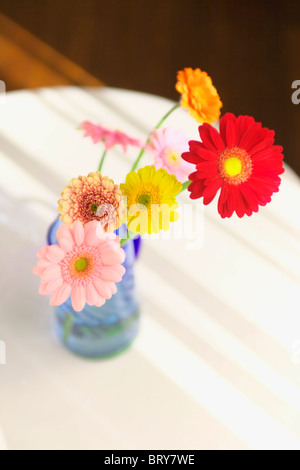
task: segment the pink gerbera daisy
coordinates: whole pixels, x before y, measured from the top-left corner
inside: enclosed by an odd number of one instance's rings
[[[118,130],[112,130],[104,127],[100,125],[94,124],[88,121],[84,121],[79,127],[85,131],[84,137],[91,137],[95,145],[96,144],[103,140],[106,151],[116,145],[121,145],[125,153],[129,145],[136,146],[140,148],[143,146],[143,142],[139,139],[133,138],[122,132]]]
[[[191,193],[190,198],[195,199],[202,197],[204,204],[209,204],[220,189],[220,195],[218,203],[218,211],[222,218],[231,217],[234,211],[240,217],[251,214],[258,211],[259,206],[263,206],[270,202],[272,194],[278,191],[281,180],[279,175],[284,173],[282,147],[274,144],[274,131],[262,127],[261,123],[256,122],[251,116],[240,116],[236,117],[230,113],[226,113],[220,120],[220,132],[210,125],[206,123],[199,127],[201,142],[195,141],[189,141],[190,150],[182,155],[185,160],[196,165],[196,171],[188,177],[192,182],[188,189]]]
[[[188,150],[188,139],[182,131],[169,127],[168,128],[158,129],[154,130],[150,136],[150,140],[146,147],[147,151],[153,155],[154,159],[154,164],[157,169],[162,168],[167,170],[169,174],[174,174],[180,182],[185,182],[188,178],[188,176],[192,170],[192,165],[184,161],[181,157],[182,153]]]
[[[72,228],[64,224],[58,229],[57,234],[58,245],[45,246],[37,252],[39,260],[33,272],[41,277],[41,284],[39,292],[42,295],[52,295],[50,305],[60,306],[71,296],[72,305],[75,311],[82,311],[86,303],[100,307],[117,291],[115,283],[120,282],[125,272],[125,268],[121,265],[125,258],[125,252],[120,246],[120,238],[113,233],[105,233],[100,223],[96,221],[90,222],[84,226],[81,222],[76,221]]]

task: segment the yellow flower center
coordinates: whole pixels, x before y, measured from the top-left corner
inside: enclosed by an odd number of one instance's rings
[[[138,203],[147,207],[148,207],[149,203],[150,205],[151,200],[151,196],[148,194],[141,194],[138,198]]]
[[[230,176],[235,176],[241,173],[242,169],[242,163],[240,159],[236,157],[230,157],[225,160],[224,165],[225,172]]]
[[[218,165],[218,170],[221,177],[223,179],[228,183],[236,185],[240,184],[244,182],[248,179],[252,172],[252,163],[251,158],[245,150],[238,147],[227,149],[219,156]]]
[[[92,272],[95,266],[95,261],[93,257],[90,253],[81,253],[73,258],[70,263],[69,270],[70,274],[75,278],[85,278],[89,276]]]
[[[88,265],[88,260],[85,258],[79,258],[75,263],[75,267],[76,271],[81,272],[85,271]]]
[[[181,157],[179,154],[172,150],[169,150],[166,154],[166,160],[168,164],[172,167],[176,167],[180,166],[181,162]]]

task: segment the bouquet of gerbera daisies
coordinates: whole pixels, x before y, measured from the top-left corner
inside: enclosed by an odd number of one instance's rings
[[[81,124],[85,137],[91,137],[96,145],[99,141],[105,145],[98,171],[71,180],[63,190],[58,205],[62,223],[57,232],[58,244],[44,247],[37,252],[39,260],[33,272],[41,277],[40,295],[52,295],[50,305],[60,306],[70,297],[75,311],[82,311],[86,303],[100,307],[117,291],[116,283],[120,282],[125,271],[122,265],[126,256],[122,247],[138,234],[155,233],[166,230],[178,219],[176,196],[181,192],[188,189],[191,199],[203,198],[204,205],[210,204],[219,191],[218,211],[222,218],[231,217],[235,211],[238,217],[249,216],[271,200],[271,195],[279,189],[280,175],[284,172],[282,148],[274,144],[274,132],[266,128],[249,116],[235,116],[229,113],[220,118],[219,131],[213,126],[219,119],[222,103],[210,77],[199,69],[186,68],[177,74],[176,89],[183,97],[161,120],[144,142],[117,131],[87,121]],[[128,146],[136,146],[140,148],[137,158],[122,184],[116,185],[112,179],[102,174],[103,167],[108,150],[115,145],[121,145],[125,153]],[[200,141],[189,141],[182,131],[164,126],[167,117],[180,106],[186,108],[199,124]],[[145,151],[152,154],[154,158],[153,166],[139,167]],[[115,232],[122,224],[126,224],[125,234],[122,238]]]

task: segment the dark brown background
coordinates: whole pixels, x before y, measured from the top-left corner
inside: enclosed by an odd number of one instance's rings
[[[211,75],[224,104],[223,112],[231,111],[237,114],[251,114],[266,126],[275,129],[277,143],[284,146],[286,159],[300,175],[300,105],[294,105],[291,100],[292,90],[291,85],[294,80],[300,80],[300,2],[296,0],[275,1],[251,0],[106,0],[1,0],[0,10],[37,36],[110,86],[140,90],[176,99],[177,95],[174,89],[176,71],[184,67],[200,67]],[[12,82],[7,82],[4,69],[1,77],[7,84],[7,89],[23,88],[25,70],[20,70]]]

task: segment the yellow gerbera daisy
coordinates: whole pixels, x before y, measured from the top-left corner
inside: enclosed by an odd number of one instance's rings
[[[120,187],[126,199],[128,214],[128,231],[141,234],[150,233],[157,233],[161,230],[168,230],[170,226],[170,222],[176,221],[179,217],[177,212],[175,211],[178,207],[175,196],[181,191],[182,185],[177,179],[175,175],[171,175],[164,169],[157,169],[151,166],[147,166],[135,172],[133,171],[127,175],[125,184],[121,184]]]

